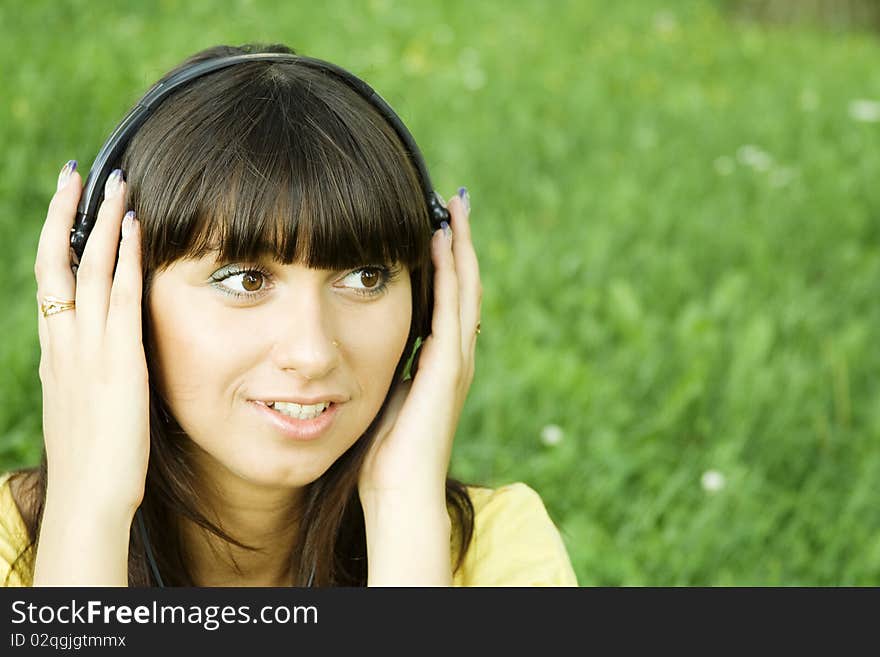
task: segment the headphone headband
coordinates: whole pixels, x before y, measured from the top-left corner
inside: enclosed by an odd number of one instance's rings
[[[119,123],[97,155],[85,182],[74,225],[71,231],[71,246],[76,258],[76,266],[82,257],[86,242],[95,222],[99,205],[103,199],[103,189],[112,167],[118,160],[134,134],[160,103],[175,91],[194,79],[230,66],[251,61],[279,61],[296,62],[333,74],[375,107],[393,128],[401,140],[417,171],[431,220],[432,228],[437,229],[442,221],[449,221],[449,214],[433,187],[422,155],[412,135],[388,103],[365,82],[339,66],[322,60],[288,53],[251,53],[214,58],[196,63],[177,72],[168,79],[155,83]]]

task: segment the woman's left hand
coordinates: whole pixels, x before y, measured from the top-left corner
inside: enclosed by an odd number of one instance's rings
[[[431,334],[422,344],[416,376],[411,380],[396,383],[376,431],[374,441],[364,461],[359,479],[359,494],[366,513],[369,506],[389,500],[397,507],[408,501],[415,505],[430,503],[445,504],[445,483],[458,421],[474,374],[474,358],[482,295],[478,261],[471,238],[467,192],[463,187],[446,205],[451,217],[451,232],[436,230],[431,242],[432,258],[435,266],[434,303]]]

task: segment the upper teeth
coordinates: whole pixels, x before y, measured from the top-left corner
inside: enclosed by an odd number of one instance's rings
[[[268,406],[281,413],[288,416],[300,419],[310,419],[318,416],[329,406],[331,402],[323,402],[311,405],[301,405],[296,403],[276,401],[278,402],[266,402]]]

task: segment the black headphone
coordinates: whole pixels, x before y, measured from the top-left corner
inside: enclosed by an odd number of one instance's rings
[[[261,61],[297,62],[326,72],[339,78],[377,109],[399,136],[417,171],[431,221],[432,230],[439,229],[443,221],[449,222],[450,216],[440,196],[434,190],[422,155],[410,132],[387,102],[366,83],[341,67],[322,60],[288,53],[251,53],[214,58],[185,67],[167,79],[156,83],[136,104],[116,127],[96,157],[86,179],[71,234],[70,243],[77,267],[82,257],[86,242],[94,225],[103,196],[106,181],[133,135],[161,102],[176,90],[196,78],[239,63]],[[140,507],[137,509],[136,520],[153,576],[160,587],[164,585],[154,557]],[[314,565],[307,585],[311,587],[314,577]]]
[[[161,102],[176,90],[192,80],[215,71],[240,63],[255,61],[297,62],[326,72],[339,78],[377,109],[399,136],[417,171],[431,220],[432,230],[438,229],[443,221],[449,222],[449,214],[440,196],[434,190],[421,152],[409,131],[387,102],[366,83],[344,69],[326,61],[288,53],[251,53],[216,58],[196,63],[179,71],[166,80],[158,82],[142,97],[117,126],[96,157],[86,179],[71,234],[70,244],[75,255],[75,265],[79,264],[88,238],[94,225],[103,195],[105,183],[123,151],[136,131]]]

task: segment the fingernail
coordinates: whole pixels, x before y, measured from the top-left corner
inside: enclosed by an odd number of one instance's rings
[[[129,210],[124,216],[122,224],[122,239],[124,240],[130,235],[133,225],[135,214],[134,210]]]
[[[70,160],[65,163],[59,174],[57,182],[57,187],[56,191],[60,191],[67,183],[70,179],[77,166],[77,160]]]
[[[441,224],[441,228],[443,231],[446,238],[450,241],[452,240],[452,231],[447,221],[443,221]]]
[[[121,169],[114,169],[106,181],[104,195],[105,199],[113,198],[118,195],[122,187],[123,177],[123,173]]]
[[[467,212],[470,213],[471,208],[470,203],[469,194],[466,188],[462,186],[458,190],[458,194],[461,199],[464,203]]]

